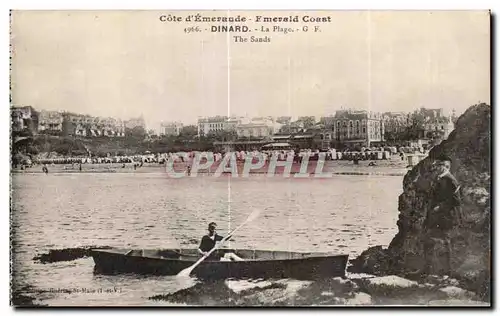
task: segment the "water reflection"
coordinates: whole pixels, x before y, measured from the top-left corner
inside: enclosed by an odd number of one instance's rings
[[[93,274],[93,262],[91,258],[48,264],[37,264],[31,258],[50,249],[86,246],[101,246],[151,248],[194,248],[205,231],[207,222],[216,221],[222,234],[242,223],[255,207],[262,209],[260,216],[239,231],[228,247],[270,250],[313,251],[349,254],[353,256],[370,246],[388,244],[397,231],[396,225],[398,196],[402,190],[402,177],[390,176],[336,176],[331,179],[291,179],[256,176],[245,178],[219,178],[205,177],[178,179],[170,179],[158,174],[125,174],[96,174],[52,175],[36,174],[12,175],[12,226],[15,230],[13,242],[15,243],[13,268],[17,283],[27,283],[40,290],[51,288],[79,288],[100,289],[121,288],[122,292],[56,294],[44,303],[55,305],[79,304],[84,305],[131,305],[158,304],[147,299],[151,295],[175,291],[180,285],[171,277],[103,276]]]

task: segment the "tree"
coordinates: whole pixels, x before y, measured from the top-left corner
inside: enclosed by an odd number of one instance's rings
[[[125,136],[127,137],[131,137],[137,139],[141,139],[141,140],[145,138],[147,134],[146,130],[142,127],[141,126],[137,126],[130,129],[128,128],[126,128],[125,132]]]
[[[182,128],[179,136],[183,138],[188,139],[196,137],[198,134],[198,130],[196,125],[189,125],[182,127]]]
[[[424,136],[423,134],[425,129],[424,127],[425,123],[425,118],[423,114],[421,112],[415,111],[415,112],[411,114],[410,119],[409,125],[405,136],[405,140],[415,140],[420,138]]]
[[[52,150],[57,153],[61,155],[68,156],[71,150],[71,145],[67,143],[61,143],[56,145],[55,145]]]
[[[298,122],[302,122],[305,129],[310,128],[316,124],[316,118],[313,116],[306,116],[302,117],[299,117]]]
[[[16,131],[12,131],[12,137],[32,137],[33,135],[32,131],[28,129],[22,129],[24,130]]]
[[[32,144],[31,144],[27,146],[26,153],[31,155],[35,155],[39,154],[39,151],[37,147]]]
[[[104,150],[99,150],[95,155],[100,158],[104,158],[107,157],[107,152],[103,151]]]
[[[214,141],[233,141],[237,138],[237,134],[235,131],[231,130],[228,131],[222,130],[223,131],[211,132],[207,135],[207,138],[213,142]]]
[[[72,149],[71,154],[73,156],[87,156],[87,151],[79,148],[77,149]]]
[[[396,133],[392,132],[385,132],[384,134],[384,138],[388,141],[395,141],[397,136]]]

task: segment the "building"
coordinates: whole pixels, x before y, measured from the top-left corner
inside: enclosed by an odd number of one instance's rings
[[[214,117],[202,118],[198,119],[198,136],[206,136],[212,133],[216,133],[222,131],[224,131],[226,127],[226,123],[228,119],[226,116],[216,116]]]
[[[125,124],[125,128],[130,129],[136,128],[137,127],[141,127],[145,130],[146,130],[146,126],[145,121],[142,115],[141,116],[137,118],[133,118],[125,121],[124,124]]]
[[[424,138],[431,139],[439,139],[443,140],[448,138],[449,135],[454,128],[454,125],[450,117],[442,117],[440,118],[436,118],[432,120],[425,122],[424,126],[425,136]]]
[[[382,114],[382,118],[384,125],[385,133],[392,133],[397,134],[404,133],[408,128],[411,122],[410,114],[403,112],[386,112]]]
[[[12,108],[11,109],[11,123],[12,131],[18,132],[23,130],[25,127],[24,119],[23,118],[23,114],[21,110],[20,109]]]
[[[224,131],[236,131],[236,127],[240,124],[243,118],[239,117],[215,116],[216,117],[200,118],[198,120],[198,136],[206,136],[210,134],[223,132]]]
[[[316,123],[316,117],[314,116],[302,116],[297,119],[297,122],[302,122],[304,128],[309,128],[315,125]]]
[[[68,112],[61,113],[63,117],[62,131],[65,136],[86,136],[91,133],[88,130],[87,126],[89,126],[94,122],[94,118],[88,115],[85,115]]]
[[[446,139],[454,128],[453,117],[454,119],[454,114],[450,115],[445,115],[443,108],[434,109],[420,108],[419,110],[414,112],[413,115],[414,124],[418,124],[420,132],[419,138],[428,139],[437,139],[442,140]]]
[[[363,110],[340,110],[336,112],[332,125],[325,125],[325,129],[330,130],[332,134],[324,133],[324,138],[331,138],[333,143],[337,146],[364,146],[368,147],[375,143],[379,143],[384,141],[384,122],[380,113]]]
[[[229,117],[225,123],[224,128],[227,131],[236,131],[237,126],[245,119],[242,117]]]
[[[165,123],[161,123],[161,129],[160,133],[161,135],[170,136],[179,136],[180,133],[183,127],[183,124],[179,122],[163,122]]]
[[[325,126],[332,126],[334,122],[335,118],[335,116],[333,115],[328,115],[330,116],[325,116],[321,117],[319,123],[323,124]]]
[[[421,107],[416,113],[420,115],[426,119],[427,120],[432,120],[437,118],[444,117],[444,110],[441,108],[433,109]]]
[[[279,132],[283,134],[294,134],[303,132],[305,129],[305,127],[304,122],[300,121],[293,121],[295,122],[290,122],[289,124],[281,126],[280,130]]]
[[[90,126],[90,130],[91,136],[97,136],[118,137],[125,137],[125,124],[122,120],[109,117],[103,118],[98,117],[94,119],[94,123]]]
[[[122,120],[113,118],[94,117],[89,115],[85,115],[66,112],[62,114],[63,118],[62,129],[63,134],[67,136],[97,137],[125,137],[125,124]]]
[[[454,109],[453,108],[451,116],[450,119],[451,117],[451,122],[455,125],[456,125],[458,118],[458,116],[456,114],[456,110]]]
[[[146,132],[146,136],[151,139],[151,138],[155,138],[159,136],[158,133],[158,131],[154,129],[150,129]]]
[[[277,117],[276,122],[283,125],[289,125],[291,122],[291,118],[292,120],[291,116],[279,116],[281,117]]]
[[[56,135],[62,133],[63,129],[63,114],[58,111],[52,111],[40,110],[38,117],[38,129],[39,133],[56,134]]]
[[[11,121],[12,131],[18,132],[23,131],[29,131],[32,133],[36,133],[38,130],[38,114],[34,108],[30,106],[24,106],[22,107],[11,107]]]
[[[239,138],[269,138],[280,130],[281,125],[270,118],[254,118],[250,119],[244,120],[236,126],[236,131]]]

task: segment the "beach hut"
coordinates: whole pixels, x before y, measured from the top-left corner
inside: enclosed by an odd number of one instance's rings
[[[408,162],[408,166],[411,167],[415,166],[419,161],[418,156],[416,155],[407,155]]]
[[[273,150],[271,149],[279,150],[290,149],[293,147],[288,143],[272,143],[262,146],[262,149],[265,150]]]
[[[332,160],[336,160],[337,158],[337,153],[335,149],[332,149],[330,150],[331,154],[331,158]]]

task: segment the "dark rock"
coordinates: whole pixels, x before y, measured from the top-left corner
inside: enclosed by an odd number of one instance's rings
[[[296,305],[334,305],[345,304],[347,299],[353,298],[355,296],[354,292],[358,290],[359,286],[351,280],[346,278],[336,277],[316,281],[298,290],[295,299]]]
[[[170,294],[152,296],[150,300],[162,300],[173,303],[202,306],[305,306],[360,305],[428,305],[432,302],[451,302],[455,301],[468,302],[477,302],[477,296],[473,293],[462,288],[446,284],[451,278],[436,276],[427,280],[436,284],[427,283],[423,284],[396,276],[373,277],[356,279],[340,278],[340,277],[314,281],[281,280],[251,281],[231,281],[225,280],[197,283],[192,286]]]
[[[475,294],[474,293],[455,286],[447,286],[439,289],[439,291],[447,295],[447,297],[453,299],[470,300],[474,300],[477,298]]]
[[[427,305],[429,301],[434,300],[447,299],[448,297],[446,293],[439,291],[439,287],[428,284],[421,284],[407,279],[392,275],[387,276],[365,279],[361,279],[358,281],[360,285],[360,291],[367,293],[371,296],[373,305]]]
[[[374,246],[364,251],[356,258],[350,261],[350,265],[347,270],[348,272],[357,273],[366,273],[376,275],[383,275],[390,274],[392,267],[391,263],[393,259],[391,257],[387,249],[385,249],[381,246]]]
[[[300,306],[323,305],[363,305],[372,299],[365,293],[361,295],[358,291],[358,285],[349,279],[335,278],[313,282],[309,282],[293,280],[280,280],[274,281],[256,282],[254,287],[242,290],[230,289],[231,285],[226,281],[218,281],[198,283],[191,287],[180,290],[170,294],[158,295],[148,298],[152,300],[163,300],[171,303],[175,303],[204,306]]]
[[[372,305],[373,301],[372,297],[368,294],[363,292],[357,292],[359,293],[354,293],[353,297],[344,300],[344,305],[353,305],[357,306],[362,305]]]
[[[87,246],[85,247],[68,248],[60,249],[52,249],[47,253],[40,254],[32,259],[41,263],[51,263],[65,261],[71,261],[82,258],[90,256],[90,249],[107,249],[111,248],[106,246],[100,247]]]
[[[491,187],[490,168],[491,144],[490,139],[491,107],[484,103],[470,107],[458,120],[454,130],[445,141],[431,150],[428,157],[422,161],[406,174],[403,181],[404,190],[399,199],[399,207],[398,232],[386,250],[381,247],[373,247],[364,252],[352,262],[351,271],[381,275],[393,273],[411,278],[423,278],[423,273],[440,275],[449,273],[460,282],[463,287],[479,294],[481,299],[490,300],[490,205]],[[443,240],[437,238],[433,246],[434,255],[425,257],[423,244],[428,240],[428,231],[422,226],[427,212],[435,203],[430,192],[435,176],[431,169],[434,158],[444,154],[452,159],[451,173],[457,178],[461,188],[463,218],[461,222],[454,218],[450,232],[451,247],[447,248]],[[447,270],[442,258],[451,257],[451,272]],[[439,226],[448,224],[444,222]]]
[[[223,280],[218,280],[218,281],[199,283],[191,287],[177,291],[173,293],[164,295],[157,295],[148,298],[152,300],[162,300],[175,303],[184,303],[190,305],[217,306],[229,306],[234,305],[234,301],[239,297],[233,291],[226,287]]]
[[[28,285],[22,286],[14,286],[11,292],[11,296],[10,301],[11,305],[15,307],[41,307],[47,305],[39,303],[39,299],[32,294],[36,292],[32,286]]]

